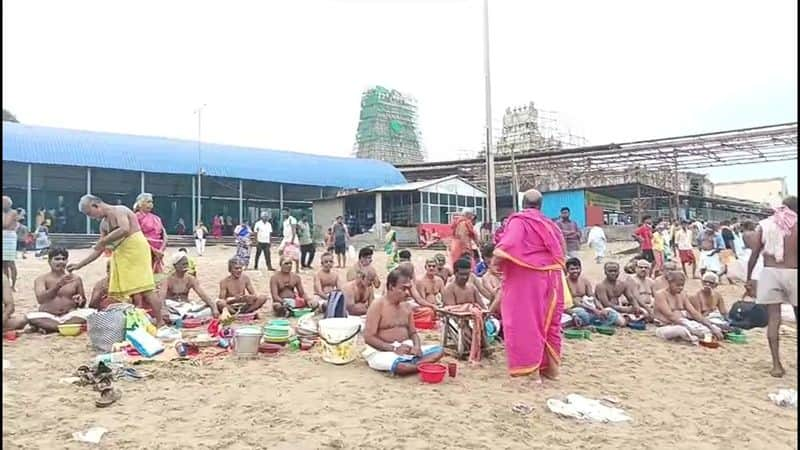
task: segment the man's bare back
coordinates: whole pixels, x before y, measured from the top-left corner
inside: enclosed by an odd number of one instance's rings
[[[371,286],[366,285],[366,280],[362,283],[360,279],[356,279],[346,283],[342,289],[346,302],[348,313],[352,315],[363,315],[367,313],[368,308],[374,299],[373,290]]]

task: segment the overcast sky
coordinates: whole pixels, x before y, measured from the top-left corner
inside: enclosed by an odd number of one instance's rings
[[[420,130],[429,159],[442,160],[475,153],[483,143],[484,105],[481,0],[399,0],[121,1],[3,0],[3,106],[25,123],[79,129],[197,139],[197,119],[192,110],[205,103],[201,138],[205,141],[344,156],[352,152],[362,90],[376,84],[406,92],[418,100]],[[498,127],[505,107],[533,101],[544,109],[558,111],[563,126],[597,144],[797,121],[797,0],[741,1],[576,1],[490,0],[493,123]],[[788,175],[792,193],[797,188],[795,161],[766,167],[738,167],[713,171],[714,181]]]

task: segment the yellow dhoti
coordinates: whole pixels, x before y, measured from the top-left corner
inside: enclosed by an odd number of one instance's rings
[[[151,252],[149,244],[143,233],[139,231],[122,240],[114,249],[111,256],[109,282],[109,297],[117,299],[124,299],[136,294],[154,290],[155,286],[151,262]]]

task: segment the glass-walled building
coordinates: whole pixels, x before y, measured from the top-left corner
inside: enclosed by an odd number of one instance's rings
[[[486,194],[470,183],[454,175],[440,179],[411,183],[382,186],[363,192],[356,192],[313,201],[315,221],[320,224],[329,224],[339,215],[343,216],[351,232],[355,234],[367,232],[376,224],[389,223],[397,227],[415,227],[422,224],[449,224],[453,216],[460,213],[466,207],[472,208],[477,217],[482,217],[486,206]]]
[[[59,129],[3,122],[3,194],[11,197],[15,208],[25,208],[30,228],[38,211],[42,211],[51,222],[51,231],[61,233],[97,233],[99,223],[87,219],[77,208],[79,198],[86,193],[97,195],[108,203],[132,206],[138,193],[147,192],[154,196],[155,210],[171,234],[177,232],[178,223],[182,221],[189,234],[199,219],[210,229],[213,217],[220,215],[225,223],[255,222],[263,212],[270,214],[276,233],[280,233],[280,210],[288,206],[296,218],[304,214],[312,221],[311,200],[334,196],[342,189],[369,189],[389,183],[401,183],[406,180],[393,166],[382,162],[362,159],[330,157],[281,151],[237,147],[178,140]]]

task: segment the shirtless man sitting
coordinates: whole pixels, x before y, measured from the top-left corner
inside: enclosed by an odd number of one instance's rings
[[[3,332],[22,329],[27,325],[27,320],[23,317],[14,317],[15,306],[10,281],[7,276],[3,273],[2,288],[3,301],[2,310],[2,328]]]
[[[228,267],[229,275],[220,281],[217,308],[220,312],[226,309],[232,314],[241,313],[251,313],[255,312],[262,307],[267,300],[267,295],[257,295],[249,277],[243,273],[244,268],[238,258],[231,258],[228,262]]]
[[[370,285],[375,289],[379,289],[381,285],[380,280],[374,267],[372,266],[374,251],[372,247],[365,247],[359,250],[358,258],[359,258],[354,267],[351,267],[346,274],[346,280],[351,281],[355,279],[357,271],[360,270],[364,271],[367,275],[368,281],[370,281]]]
[[[82,279],[77,275],[68,273],[66,269],[69,255],[68,251],[61,247],[52,247],[48,253],[49,272],[36,278],[34,282],[34,291],[39,307],[38,311],[28,313],[26,317],[30,324],[41,331],[49,333],[58,331],[58,326],[66,324],[84,324],[89,316],[96,311],[85,307],[86,301]]]
[[[500,317],[502,285],[503,278],[502,271],[500,267],[500,260],[493,258],[489,262],[487,271],[481,279],[481,284],[486,291],[490,294],[488,298],[490,301],[489,311],[495,316]]]
[[[438,268],[435,259],[429,258],[425,264],[425,274],[416,281],[416,287],[421,296],[424,300],[426,304],[425,306],[431,306],[435,307],[442,302],[442,295],[445,285],[441,278],[437,276]]]
[[[591,284],[586,277],[582,277],[582,264],[578,258],[570,258],[565,263],[567,270],[567,284],[575,306],[567,312],[572,315],[575,326],[580,327],[590,325],[599,325],[608,326],[612,325],[621,326],[625,326],[626,321],[617,311],[610,307],[606,307],[598,303],[594,297],[594,292]]]
[[[650,278],[648,274],[651,272],[651,265],[646,259],[639,259],[636,263],[634,276],[629,278],[629,282],[631,283],[637,294],[640,306],[645,307],[651,315],[653,310],[654,288],[654,280]]]
[[[106,266],[106,276],[103,278],[97,281],[93,287],[89,303],[89,307],[103,312],[112,302],[108,295],[110,266],[110,259]]]
[[[362,270],[356,270],[356,279],[346,282],[342,290],[345,298],[346,308],[349,315],[358,316],[363,316],[367,313],[369,306],[373,303],[374,295],[373,289],[368,280],[368,273]]]
[[[620,267],[618,263],[614,262],[607,262],[604,266],[605,279],[599,283],[595,289],[595,294],[596,298],[604,308],[611,308],[628,319],[639,320],[643,315],[646,319],[650,317],[647,310],[639,305],[637,294],[631,283],[620,280]],[[623,304],[620,298],[624,296],[627,303]]]
[[[454,263],[455,274],[453,282],[449,283],[444,289],[442,297],[443,304],[446,306],[451,306],[470,303],[482,309],[487,309],[481,301],[479,293],[475,286],[468,282],[471,275],[471,265],[470,260],[463,258]]]
[[[332,253],[326,252],[321,257],[321,269],[314,275],[313,282],[314,294],[311,306],[315,308],[319,308],[321,312],[325,312],[331,292],[337,291],[341,291],[341,288],[338,273],[332,270],[334,263],[334,257]]]
[[[689,298],[692,304],[695,309],[712,323],[724,329],[728,328],[729,324],[727,320],[728,313],[728,309],[721,294],[715,290],[719,283],[719,277],[715,274],[711,272],[706,272],[702,277],[702,288]]]
[[[446,256],[440,253],[434,256],[438,267],[437,275],[442,279],[446,285],[449,281],[453,274],[451,270],[447,267],[446,262]]]
[[[681,270],[681,268],[676,261],[672,260],[664,263],[664,272],[654,279],[653,288],[653,292],[654,292],[668,288],[668,283],[666,279],[666,273],[672,271],[676,271]]]
[[[367,312],[364,336],[366,347],[362,355],[372,369],[399,375],[416,374],[419,363],[429,363],[438,361],[443,356],[442,347],[435,345],[422,345],[415,327],[411,308],[406,301],[411,294],[412,279],[400,271],[394,269],[386,278],[386,296],[371,303]]]
[[[307,297],[300,276],[296,273],[292,272],[293,259],[288,256],[280,256],[280,268],[270,279],[270,291],[272,298],[272,306],[274,314],[279,317],[284,317],[293,308],[299,308],[312,303]]]
[[[657,336],[668,340],[675,339],[680,339],[697,343],[698,338],[703,338],[710,333],[721,340],[723,337],[720,329],[713,324],[694,308],[689,298],[684,291],[686,276],[680,271],[667,272],[668,288],[660,291],[656,292],[654,318],[660,326],[656,332]]]
[[[189,259],[187,255],[179,251],[172,259],[172,274],[162,281],[160,285],[160,298],[169,310],[172,321],[186,317],[199,317],[211,315],[216,318],[219,314],[217,303],[205,293],[195,276],[189,274]],[[188,296],[192,289],[199,296],[203,304],[190,303]]]

